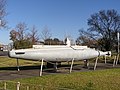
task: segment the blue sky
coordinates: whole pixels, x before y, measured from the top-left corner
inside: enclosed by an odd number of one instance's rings
[[[45,26],[46,26],[50,29],[53,38],[58,38],[62,40],[64,39],[65,35],[69,35],[75,40],[78,36],[78,30],[82,28],[86,29],[88,28],[87,23],[87,19],[90,18],[90,15],[104,9],[104,10],[113,9],[117,10],[120,15],[120,0],[7,0],[7,5],[6,9],[8,13],[8,14],[6,17],[6,19],[10,28],[9,30],[0,30],[0,43],[7,44],[11,42],[9,39],[9,34],[10,30],[16,26],[19,22],[25,22],[28,26],[29,27],[33,27],[31,26],[35,25],[39,31],[38,33],[39,35]]]

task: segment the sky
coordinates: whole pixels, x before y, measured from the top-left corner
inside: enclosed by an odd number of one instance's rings
[[[39,36],[42,30],[43,30],[46,25],[50,31],[52,35],[52,38],[58,38],[62,40],[64,40],[65,36],[71,36],[75,41],[79,34],[78,30],[82,28],[86,30],[88,27],[87,23],[88,17],[89,19],[91,15],[100,11],[100,10],[104,10],[113,9],[117,10],[120,15],[120,0],[7,0],[6,10],[8,13],[8,15],[6,17],[7,23],[8,21],[9,30],[0,30],[0,43],[4,44],[8,44],[12,41],[8,40],[10,39],[9,35],[10,31],[11,30],[16,27],[17,24],[21,22],[25,22],[26,23],[28,27],[32,27],[34,24],[38,30],[38,31]]]

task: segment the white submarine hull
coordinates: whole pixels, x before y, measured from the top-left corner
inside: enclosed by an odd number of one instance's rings
[[[53,47],[48,46],[50,47],[44,47],[36,49],[25,49],[13,50],[9,51],[9,57],[14,58],[21,59],[34,60],[36,61],[44,59],[46,61],[56,61],[54,62],[61,61],[71,61],[72,59],[77,60],[83,60],[97,57],[102,56],[104,56],[110,54],[110,52],[104,52],[89,48],[81,48],[73,46],[67,47],[69,46],[56,46],[58,47],[51,46]]]

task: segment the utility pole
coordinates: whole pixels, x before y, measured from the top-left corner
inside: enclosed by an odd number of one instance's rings
[[[118,55],[119,53],[119,32],[117,33],[118,45]]]
[[[118,50],[117,55],[116,66],[118,64],[119,58],[119,32],[117,33],[118,45]]]

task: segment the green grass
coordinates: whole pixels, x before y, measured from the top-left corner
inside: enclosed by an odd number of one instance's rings
[[[19,81],[25,83],[29,83],[39,85],[39,84],[45,86],[45,85],[49,87],[54,87],[65,88],[69,88],[79,90],[82,88],[84,88],[90,83],[92,83],[94,88],[94,89],[101,90],[116,90],[120,89],[120,69],[113,69],[109,70],[104,70],[96,71],[84,72],[80,72],[69,74],[52,75],[48,75],[40,77],[36,77],[32,78],[20,79],[14,81]]]
[[[71,90],[69,89],[74,90],[120,90],[120,68],[116,69],[112,68],[114,69],[99,70],[95,71],[81,72],[73,72],[70,74],[58,74],[48,75],[44,75],[41,77],[34,77],[30,78],[18,79],[9,81],[5,81],[7,82],[7,86],[9,90],[16,90],[16,83],[19,82],[21,83],[21,90],[26,90],[27,86],[31,87],[30,88],[30,90]],[[1,62],[9,66],[16,66],[16,61],[15,59],[11,59],[6,57],[0,57],[0,62]],[[39,62],[35,62],[31,61],[20,60],[20,65],[35,65],[39,64]],[[0,86],[1,87],[3,88],[3,84],[1,81]],[[4,65],[0,65],[0,67],[5,67]]]
[[[0,58],[0,67],[16,67],[17,63],[16,65],[16,59],[11,58],[7,57],[3,57],[5,56],[1,57]],[[39,62],[35,61],[32,61],[19,59],[19,65],[22,66],[28,66],[35,65],[39,65]]]
[[[69,74],[63,74],[49,75],[45,75],[41,77],[34,77],[30,78],[18,79],[12,81],[8,81],[7,84],[8,86],[9,84],[9,88],[13,88],[11,89],[14,90],[15,88],[15,83],[12,82],[21,82],[21,89],[24,90],[28,85],[31,89],[29,90],[42,90],[42,89],[39,88],[43,88],[43,90],[67,90],[71,89],[72,90],[120,90],[120,69],[108,69],[106,70],[91,71],[85,72],[76,72]]]

